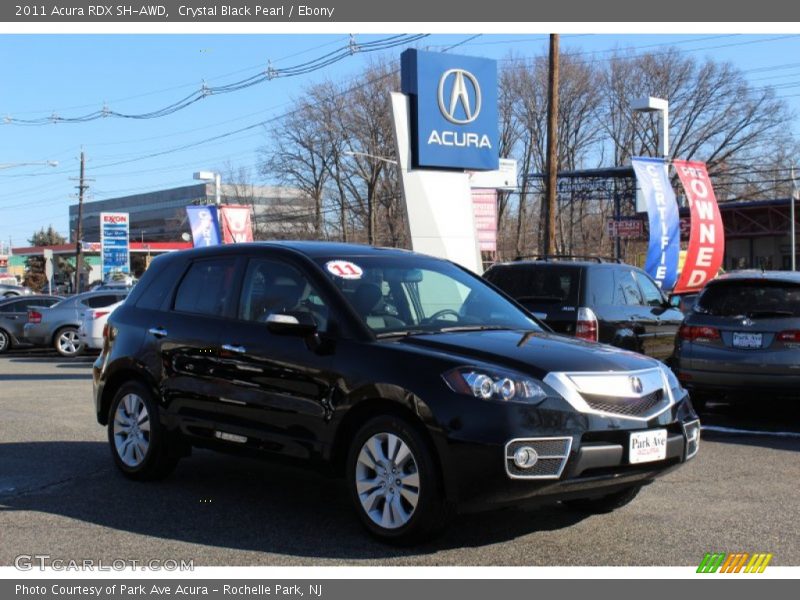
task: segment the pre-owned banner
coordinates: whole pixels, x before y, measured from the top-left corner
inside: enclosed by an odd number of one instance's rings
[[[680,247],[680,226],[677,202],[669,181],[666,162],[659,158],[634,157],[631,162],[647,203],[649,226],[649,241],[645,269],[655,280],[663,290],[671,290],[676,282]]]
[[[223,242],[226,244],[230,243],[253,242],[253,233],[251,223],[251,207],[238,205],[225,205],[220,208],[223,237]]]
[[[187,206],[186,210],[191,229],[193,242],[194,247],[204,247],[218,245],[220,241],[219,227],[217,214],[217,210],[215,206]]]
[[[676,160],[673,162],[685,191],[690,208],[691,222],[689,241],[685,262],[674,291],[679,292],[698,290],[718,273],[723,261],[725,239],[723,226],[719,209],[711,183],[709,179],[705,163]]]

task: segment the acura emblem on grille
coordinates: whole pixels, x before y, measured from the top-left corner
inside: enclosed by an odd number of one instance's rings
[[[641,379],[635,376],[629,377],[629,379],[633,392],[639,394],[643,391],[643,385]]]

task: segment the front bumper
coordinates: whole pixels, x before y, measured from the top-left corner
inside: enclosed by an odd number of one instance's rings
[[[449,431],[444,472],[450,473],[449,492],[461,510],[467,512],[520,503],[550,503],[563,500],[603,496],[628,487],[645,485],[690,459],[696,454],[699,442],[699,420],[685,395],[667,410],[645,422],[638,422],[606,415],[584,414],[575,411],[557,399],[548,399],[543,406],[531,407],[521,405],[509,406],[502,410],[486,411],[476,419],[474,428],[462,420],[459,431]],[[555,477],[523,477],[509,469],[508,443],[513,440],[545,438],[570,439],[565,463]],[[631,464],[628,451],[630,433],[653,429],[667,429],[666,458],[653,462]],[[692,439],[687,438],[687,425]],[[492,419],[491,412],[500,415]]]

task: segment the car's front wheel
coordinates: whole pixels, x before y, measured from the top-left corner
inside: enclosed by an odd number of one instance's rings
[[[596,498],[589,498],[563,501],[562,504],[576,511],[594,514],[608,513],[620,508],[630,503],[638,494],[642,486],[634,486],[617,492]]]
[[[446,526],[450,511],[441,489],[441,483],[432,448],[417,427],[399,416],[387,415],[374,418],[365,423],[354,437],[350,447],[347,466],[347,479],[353,501],[362,523],[374,535],[384,541],[400,544],[416,543],[430,537]]]
[[[158,408],[149,390],[141,383],[134,381],[121,385],[111,404],[108,425],[108,436],[111,452],[116,465],[129,479],[146,480],[162,478],[172,472],[177,464],[179,458],[169,453],[169,442],[167,433],[161,425],[158,418]]]
[[[57,332],[54,338],[54,348],[60,355],[66,358],[71,358],[80,355],[83,349],[83,345],[79,338],[78,329],[74,327],[64,327]]]

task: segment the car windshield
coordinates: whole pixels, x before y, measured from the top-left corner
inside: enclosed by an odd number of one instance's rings
[[[380,337],[421,333],[436,333],[487,329],[542,330],[540,326],[528,315],[485,284],[478,277],[472,276],[448,262],[426,258],[389,256],[383,257],[370,256],[346,258],[332,257],[317,261],[368,327]]]
[[[709,285],[698,299],[695,308],[695,312],[723,316],[780,317],[800,317],[800,286],[782,282],[767,281],[730,280]]]

